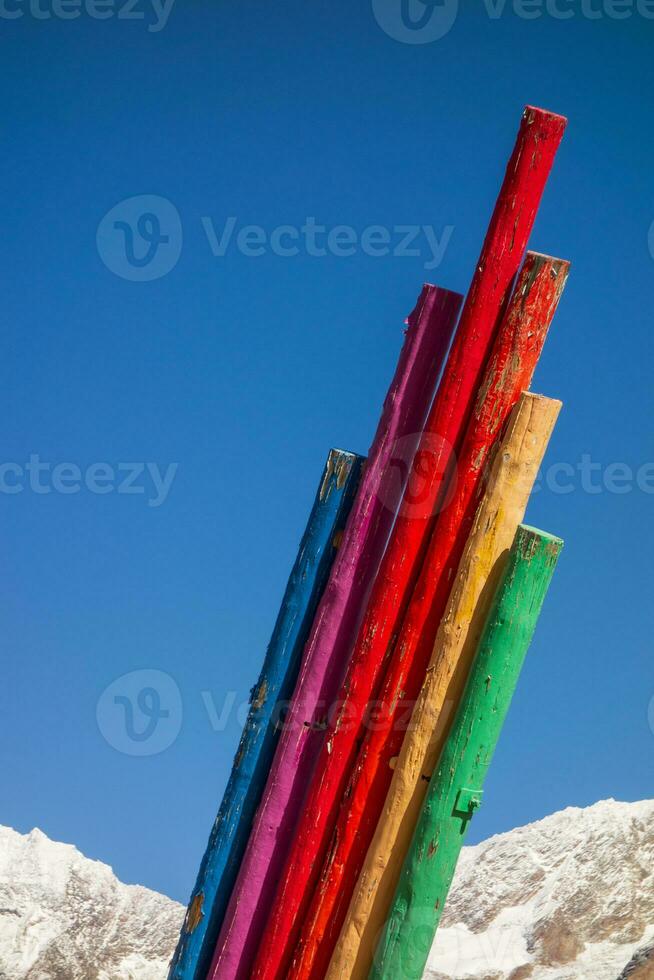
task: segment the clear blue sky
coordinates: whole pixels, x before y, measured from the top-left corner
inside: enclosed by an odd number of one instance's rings
[[[240,730],[234,717],[223,732],[214,732],[201,693],[210,691],[218,711],[230,690],[242,700],[255,680],[328,447],[366,452],[401,342],[403,321],[425,279],[465,292],[525,103],[539,104],[570,116],[570,124],[532,239],[532,247],[573,260],[572,275],[533,387],[566,403],[547,462],[623,462],[636,469],[654,458],[654,419],[651,375],[654,266],[647,235],[654,217],[653,22],[640,17],[523,20],[509,11],[491,20],[480,3],[467,3],[448,35],[429,44],[401,44],[382,30],[369,3],[178,0],[163,30],[147,31],[147,20],[0,18],[3,117],[2,462],[23,466],[32,454],[51,464],[70,462],[86,474],[93,463],[178,463],[171,489],[159,507],[151,479],[139,478],[144,494],[0,492],[4,593],[2,608],[4,681],[0,688],[1,822],[24,832],[35,826],[114,866],[119,876],[186,901],[229,770]],[[542,489],[529,508],[528,521],[565,537],[566,547],[475,824],[474,840],[572,805],[586,805],[610,796],[630,800],[652,796],[654,738],[647,721],[653,682],[651,572],[654,543],[652,493],[586,493],[577,481],[572,494]],[[228,216],[271,230],[314,218],[328,227],[417,224],[453,230],[439,268],[424,270],[431,255],[423,238],[418,257],[309,255],[249,257],[231,245],[223,257],[213,256],[201,218],[220,232]],[[175,679],[184,712],[178,739],[160,755],[134,758],[115,750],[100,733],[95,711],[105,687],[126,672],[160,670]],[[112,273],[95,247],[98,224],[114,205],[135,195],[162,195],[177,209],[184,235],[179,260],[168,274],[145,283]],[[7,486],[19,471],[4,468]]]

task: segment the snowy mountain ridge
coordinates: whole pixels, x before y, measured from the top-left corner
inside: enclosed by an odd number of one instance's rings
[[[586,809],[569,808],[538,822],[495,837],[463,851],[426,975],[432,980],[615,980],[638,949],[654,942],[654,801],[629,804],[608,800]],[[654,978],[654,960],[645,963],[648,977]]]
[[[161,980],[165,975],[172,948],[184,915],[181,906],[145,888],[121,884],[107,865],[87,859],[74,846],[53,842],[37,829],[25,836],[6,828],[0,828],[0,980]]]
[[[605,801],[587,809],[569,809],[464,850],[424,980],[654,980],[654,801],[628,804]],[[121,884],[107,865],[85,858],[74,846],[53,842],[37,829],[25,836],[0,826],[0,980],[165,980],[184,912],[182,906],[145,888]]]

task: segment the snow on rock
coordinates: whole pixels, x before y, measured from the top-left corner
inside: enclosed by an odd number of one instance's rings
[[[183,916],[183,908],[170,900],[144,888],[121,884],[107,865],[87,859],[73,846],[53,842],[36,829],[26,836],[0,826],[0,980],[164,980]]]
[[[625,969],[617,980],[652,980],[654,977],[654,943],[637,951]]]
[[[616,980],[633,956],[634,968],[623,977],[654,979],[654,960],[641,951],[654,941],[654,801],[630,804],[610,800],[584,810],[571,808],[533,824],[464,849],[425,976],[431,980],[598,980]],[[641,948],[640,962],[633,955]]]

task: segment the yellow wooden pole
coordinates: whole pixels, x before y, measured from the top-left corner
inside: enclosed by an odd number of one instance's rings
[[[433,770],[437,763],[460,700],[495,589],[499,584],[516,531],[524,516],[531,490],[561,407],[561,402],[524,392],[512,414],[482,489],[476,516],[437,638],[425,681],[411,719],[377,831],[371,844],[326,976],[326,980],[366,980],[376,945],[382,932]]]
[[[378,945],[368,980],[422,980],[434,938],[442,917],[457,864],[472,818],[482,803],[485,782],[520,675],[563,545],[561,538],[521,524],[510,553],[502,581],[493,600],[480,643],[452,728],[436,767],[404,865],[383,936]]]

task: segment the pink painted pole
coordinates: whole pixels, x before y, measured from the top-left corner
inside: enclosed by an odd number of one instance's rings
[[[267,783],[215,951],[209,980],[247,980],[292,838],[321,743],[320,732],[337,695],[371,587],[389,537],[408,473],[399,472],[394,482],[393,470],[412,460],[450,344],[462,302],[461,295],[426,284],[408,323],[407,335],[346,530],[305,649],[300,675]]]

